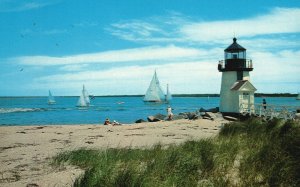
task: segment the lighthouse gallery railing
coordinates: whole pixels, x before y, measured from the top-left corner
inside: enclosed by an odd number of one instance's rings
[[[244,60],[243,64],[241,68],[253,68],[252,59],[244,59]],[[219,63],[219,65],[218,65],[220,69],[225,69],[226,65],[226,60],[220,60]]]

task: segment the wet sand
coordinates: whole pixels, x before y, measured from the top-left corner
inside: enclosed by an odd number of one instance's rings
[[[0,162],[1,166],[0,171],[0,186],[72,186],[73,182],[83,171],[79,168],[68,166],[59,168],[55,168],[50,165],[53,156],[61,152],[69,150],[75,150],[80,148],[103,149],[109,148],[128,147],[138,148],[139,147],[150,147],[158,143],[165,145],[174,144],[178,144],[188,140],[204,138],[208,138],[217,135],[222,124],[228,122],[222,119],[213,121],[202,119],[192,121],[184,119],[182,120],[146,123],[117,126],[91,125],[66,125],[32,126],[14,126],[0,127]]]

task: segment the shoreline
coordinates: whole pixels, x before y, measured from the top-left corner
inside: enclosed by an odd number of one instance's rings
[[[147,148],[159,143],[163,145],[179,144],[189,140],[214,137],[218,134],[221,125],[229,121],[222,119],[218,119],[214,121],[204,119],[192,120],[183,119],[181,120],[154,122],[148,122],[136,124],[128,124],[119,126],[86,124],[78,125],[74,125],[12,126],[0,126],[0,139],[1,143],[0,152],[0,161],[1,165],[0,174],[0,186],[25,186],[31,184],[35,184],[39,186],[72,186],[74,179],[82,174],[83,170],[70,166],[66,166],[62,168],[54,168],[50,165],[53,156],[61,152],[74,150],[82,148],[89,149],[128,148]]]

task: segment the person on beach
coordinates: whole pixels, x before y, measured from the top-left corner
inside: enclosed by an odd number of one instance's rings
[[[167,112],[168,120],[172,120],[173,118],[172,108],[169,106],[168,105]]]
[[[262,105],[264,109],[266,109],[267,105],[266,101],[267,100],[263,99]]]
[[[109,119],[107,118],[104,123],[104,125],[110,125],[111,124]]]
[[[114,120],[112,125],[114,126],[117,125],[121,125],[121,123],[120,123],[115,120]]]

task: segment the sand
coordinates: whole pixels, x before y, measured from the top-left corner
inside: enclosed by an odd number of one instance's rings
[[[53,157],[60,152],[82,148],[100,149],[124,147],[143,148],[152,146],[158,143],[165,145],[174,144],[178,144],[188,140],[212,137],[216,135],[219,131],[221,124],[228,122],[222,119],[213,121],[202,119],[192,121],[184,119],[182,120],[146,123],[117,126],[91,125],[72,125],[26,126],[12,126],[0,127],[0,162],[1,166],[0,171],[0,186],[72,186],[74,180],[85,171],[74,166],[70,166],[55,168],[50,165]]]

